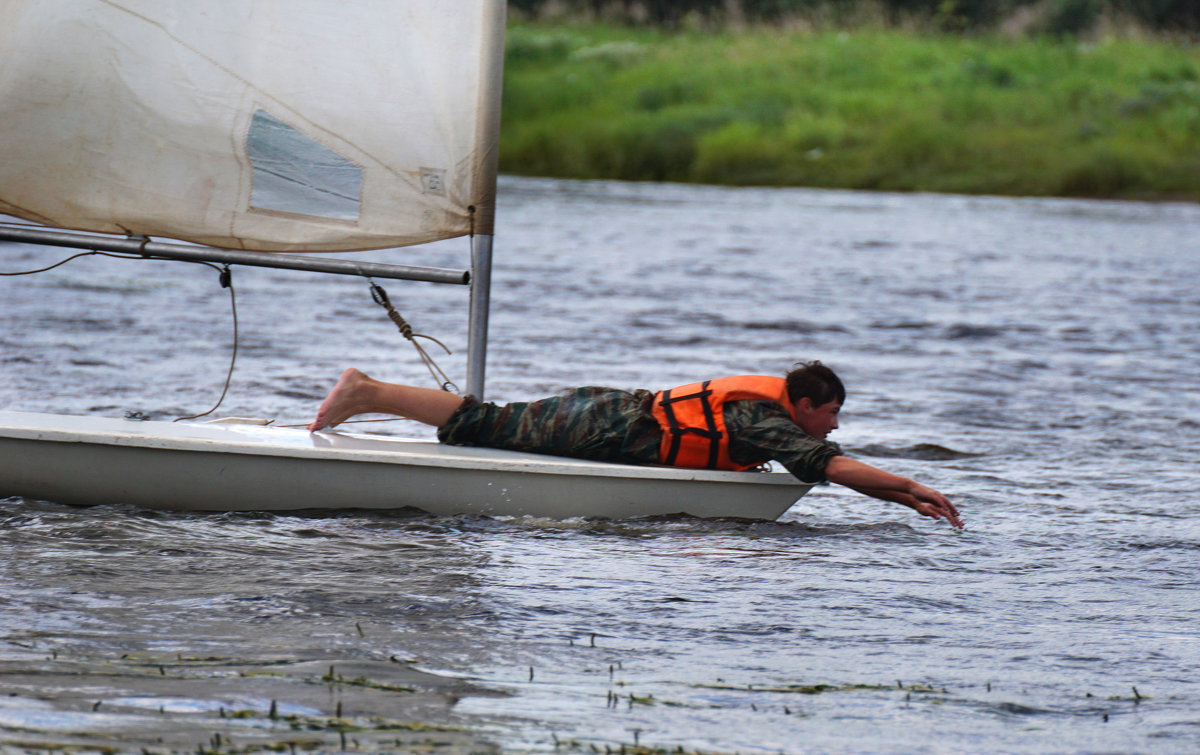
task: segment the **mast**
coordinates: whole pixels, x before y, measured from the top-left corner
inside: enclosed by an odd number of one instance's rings
[[[481,78],[478,97],[477,143],[481,150],[481,159],[475,173],[476,183],[473,193],[477,202],[472,213],[472,262],[468,341],[467,392],[482,401],[484,397],[494,229],[496,207],[501,99],[504,57],[504,37],[507,7],[505,0],[495,0],[484,8],[482,43],[479,49]]]
[[[490,293],[493,235],[480,235],[473,238],[472,261],[472,269],[470,280],[471,290],[468,321],[467,393],[481,400],[484,394],[486,365],[488,326],[490,307]]]

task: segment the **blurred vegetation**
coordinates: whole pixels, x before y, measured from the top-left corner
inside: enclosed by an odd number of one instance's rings
[[[964,34],[889,25],[751,24],[721,28],[586,21],[530,21],[518,13],[509,18],[500,168],[506,173],[545,176],[1025,195],[1200,199],[1200,48],[1179,39],[1136,33],[1076,37],[1049,30],[1011,35],[996,32]],[[791,7],[805,0],[772,0],[761,7]],[[895,0],[895,6],[929,7],[927,0]],[[1168,8],[1171,3],[1146,0],[1141,5]],[[939,6],[975,7],[964,0]],[[1065,0],[1060,5],[1089,3],[1094,0]]]
[[[1200,34],[1200,3],[1196,0],[509,0],[509,7],[529,18],[572,16],[632,24],[648,24],[668,28],[687,23],[774,23],[796,19],[825,24],[860,25],[865,19],[880,20],[890,25],[918,23],[948,31],[984,31],[1009,26],[1020,30],[1054,34],[1082,34],[1105,22],[1128,26],[1132,24],[1154,32]]]

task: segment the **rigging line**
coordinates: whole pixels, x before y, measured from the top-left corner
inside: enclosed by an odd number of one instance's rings
[[[412,418],[396,416],[397,417],[384,417],[369,419],[353,419],[343,420],[339,425],[354,423],[389,422],[400,421],[406,421],[421,422]],[[272,427],[287,428],[301,428],[308,427],[309,423],[299,423],[297,424],[273,424]]]
[[[457,387],[444,371],[437,364],[421,344],[417,342],[415,338],[423,338],[433,342],[442,347],[448,355],[453,352],[438,339],[428,335],[414,332],[410,324],[402,317],[391,303],[386,291],[367,276],[373,300],[387,310],[388,316],[398,328],[403,336],[412,343],[422,361],[441,390],[458,394],[460,392]]]
[[[0,272],[0,276],[4,277],[29,275],[41,273],[49,271],[66,264],[76,259],[87,256],[103,256],[112,257],[120,259],[143,259],[143,256],[135,255],[127,255],[94,250],[77,253],[51,265],[43,268],[25,271],[9,272]]]
[[[222,392],[217,402],[207,411],[194,415],[176,418],[173,422],[195,419],[208,415],[214,412],[221,406],[229,390],[237,359],[239,342],[239,332],[236,302],[236,294],[232,281],[232,273],[229,265],[224,265],[220,272],[220,285],[229,290],[232,315],[233,331],[233,349],[229,367]],[[217,267],[209,263],[202,263],[214,268]]]
[[[212,413],[222,404],[228,392],[236,363],[239,344],[239,332],[236,302],[236,293],[232,285],[232,273],[228,264],[221,267],[203,260],[179,260],[154,256],[150,254],[125,254],[96,250],[91,250],[72,255],[52,265],[40,269],[12,272],[0,272],[1,277],[31,275],[49,271],[82,257],[91,256],[101,256],[129,260],[146,260],[182,262],[204,265],[219,272],[221,285],[230,291],[234,341],[232,357],[220,398],[212,408],[200,414],[177,418],[174,422],[199,418]],[[149,238],[143,237],[143,249]]]

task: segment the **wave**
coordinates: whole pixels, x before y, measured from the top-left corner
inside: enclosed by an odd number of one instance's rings
[[[935,444],[922,443],[901,447],[894,447],[881,444],[869,444],[852,449],[855,454],[883,458],[895,458],[934,461],[945,461],[979,457],[983,454],[960,451]]]

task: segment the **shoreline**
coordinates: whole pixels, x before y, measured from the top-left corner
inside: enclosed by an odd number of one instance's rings
[[[959,194],[1200,202],[1200,47],[1157,40],[1108,38],[1092,42],[1043,38],[966,37],[891,30],[822,31],[762,28],[706,33],[589,24],[560,26],[516,20],[510,23],[507,46],[500,171],[511,175],[672,182],[737,186],[781,186]]]

